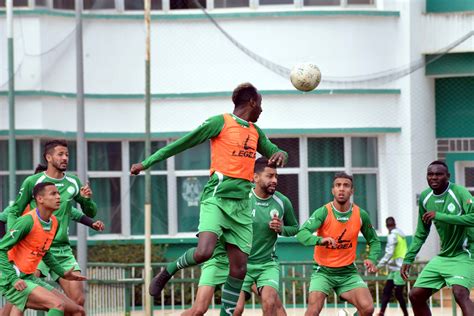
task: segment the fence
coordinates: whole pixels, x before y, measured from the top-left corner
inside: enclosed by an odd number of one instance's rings
[[[143,283],[143,264],[122,264],[90,263],[88,270],[88,282],[87,309],[89,315],[129,315],[133,312],[142,311],[142,304],[146,292]],[[281,298],[284,305],[287,309],[306,308],[309,284],[312,268],[312,262],[281,262]],[[155,310],[180,311],[190,307],[194,301],[201,269],[197,266],[179,271],[162,293],[161,298],[155,301]],[[383,273],[372,275],[363,275],[374,298],[374,303],[376,307],[380,306],[383,287],[387,276]],[[450,306],[455,305],[450,295],[446,295],[443,290],[430,298],[430,304],[432,308],[450,309]],[[326,309],[348,308],[347,303],[339,301],[335,294],[327,299],[325,305]],[[418,262],[412,266],[412,280],[408,283],[406,296],[416,277],[426,262]],[[254,294],[247,303],[247,311],[261,309],[257,299]],[[220,304],[220,290],[217,289],[211,307],[212,309]],[[166,264],[154,264],[154,270],[157,271]],[[362,262],[358,262],[359,271],[363,271]],[[397,306],[391,303],[392,308]]]

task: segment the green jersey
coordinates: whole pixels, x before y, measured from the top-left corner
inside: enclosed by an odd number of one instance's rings
[[[18,275],[13,265],[13,264],[9,262],[8,255],[8,251],[29,234],[33,227],[34,223],[33,217],[30,215],[25,215],[17,219],[10,228],[10,229],[0,241],[0,278],[8,280],[12,285],[27,274],[19,272]],[[59,264],[51,253],[47,251],[42,260],[56,273],[61,276],[63,276],[65,271]],[[47,223],[41,220],[39,221],[45,230],[51,229],[51,221]],[[59,226],[56,235],[56,237],[59,231]]]
[[[85,214],[90,217],[95,217],[97,210],[97,206],[91,199],[80,196],[81,183],[77,176],[67,173],[65,173],[63,178],[59,179],[48,177],[45,172],[42,172],[28,177],[23,182],[18,195],[14,203],[3,211],[8,214],[8,226],[10,226],[17,218],[21,216],[26,207],[30,205],[31,210],[36,207],[35,200],[33,199],[32,192],[35,185],[42,182],[51,182],[55,184],[60,194],[60,199],[61,203],[60,208],[54,214],[58,221],[58,231],[51,247],[65,245],[69,245],[68,229],[71,219],[77,221]],[[72,207],[73,200],[80,204],[84,214],[76,209]]]
[[[434,224],[441,240],[441,249],[438,256],[447,257],[454,257],[463,252],[470,252],[474,249],[468,250],[474,246],[468,244],[472,239],[472,233],[467,226],[474,226],[474,212],[472,208],[472,197],[467,189],[459,185],[450,182],[445,192],[436,196],[431,188],[429,188],[422,192],[419,199],[419,213],[416,231],[413,240],[404,260],[404,263],[411,264],[414,260],[429,234],[431,225],[423,222],[422,217],[426,212],[435,211],[436,215],[434,219]]]
[[[174,142],[160,149],[142,162],[143,167],[147,169],[154,164],[177,154],[187,149],[191,148],[219,135],[224,125],[224,115],[217,115],[208,119],[197,128]],[[203,191],[201,200],[214,196],[226,198],[241,199],[247,198],[251,187],[251,182],[245,179],[233,178],[224,175],[221,179],[218,174],[213,173]],[[281,150],[268,139],[261,129],[254,125],[257,131],[259,136],[258,140],[257,151],[264,156],[269,157]],[[230,115],[242,126],[249,127],[249,123],[232,114]]]
[[[293,207],[289,199],[278,191],[266,199],[259,198],[253,189],[251,190],[250,197],[252,207],[253,227],[253,237],[251,253],[248,259],[248,264],[262,264],[276,259],[275,252],[278,235],[279,234],[269,228],[269,223],[276,214],[283,222],[281,235],[286,236],[294,236],[298,231],[298,223],[295,217]]]
[[[302,226],[297,234],[297,238],[300,243],[306,246],[318,246],[323,237],[314,235],[317,230],[324,222],[328,214],[326,206],[322,206],[313,212],[311,216]],[[361,231],[370,248],[369,252],[368,259],[375,263],[381,251],[381,244],[376,233],[376,232],[371,223],[369,215],[364,209],[360,209],[360,216],[362,223],[360,231]],[[341,212],[335,209],[331,203],[336,220],[343,223],[348,221],[352,214],[352,205],[349,211]]]

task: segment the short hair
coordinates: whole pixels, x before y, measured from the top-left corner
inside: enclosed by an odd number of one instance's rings
[[[250,83],[242,83],[235,88],[232,95],[232,100],[234,104],[235,107],[238,107],[242,105],[246,104],[252,100],[257,100],[259,95],[257,89]]]
[[[447,172],[449,173],[449,169],[446,163],[440,160],[436,160],[432,162],[428,165],[428,167],[432,165],[439,165],[444,166]]]
[[[33,189],[33,198],[36,199],[38,195],[42,195],[42,194],[47,186],[55,186],[55,184],[51,182],[43,182],[36,184]]]
[[[396,223],[394,218],[390,216],[391,217],[387,217],[386,220],[386,225],[389,226],[396,226]]]
[[[353,179],[352,175],[350,175],[345,172],[337,172],[334,176],[333,180],[333,184],[335,180],[339,178],[349,179],[351,182],[353,186]]]
[[[265,157],[260,157],[255,161],[254,172],[255,173],[259,173],[263,172],[266,167],[277,169],[275,163],[269,163],[269,160]]]
[[[66,140],[62,139],[52,139],[54,140],[47,141],[44,146],[43,157],[46,162],[46,155],[51,153],[54,149],[55,147],[59,146],[68,147],[67,142]]]

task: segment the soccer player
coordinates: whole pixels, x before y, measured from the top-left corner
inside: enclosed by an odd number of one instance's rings
[[[34,275],[37,266],[42,258],[58,275],[65,279],[81,282],[87,278],[70,270],[63,269],[49,250],[57,232],[59,223],[53,213],[61,207],[59,191],[53,182],[43,182],[35,185],[32,193],[36,202],[36,208],[22,216],[11,225],[9,231],[0,241],[0,271],[2,276],[0,280],[0,292],[10,302],[22,311],[27,308],[38,310],[47,310],[50,316],[62,315],[66,312],[76,315],[85,315],[83,307],[77,304]]]
[[[230,264],[229,275],[224,285],[223,303],[221,309],[221,315],[231,315],[235,308],[246,272],[247,257],[250,252],[252,243],[252,220],[249,202],[249,196],[254,170],[254,164],[257,151],[270,159],[271,163],[281,166],[287,161],[287,154],[272,143],[255,124],[262,111],[261,105],[262,97],[255,87],[248,82],[240,85],[233,91],[232,98],[234,105],[234,113],[214,116],[208,119],[196,129],[174,142],[159,150],[142,162],[132,165],[131,174],[137,174],[156,163],[210,139],[211,147],[211,159],[210,178],[201,195],[199,230],[199,239],[197,248],[191,248],[164,269],[152,280],[149,291],[152,296],[157,297],[171,277],[180,269],[205,262],[212,256],[217,240],[222,237],[226,244],[226,249]]]
[[[381,308],[377,316],[384,316],[385,311],[393,290],[395,287],[395,296],[399,303],[404,316],[408,316],[408,313],[405,300],[403,294],[405,283],[400,274],[400,269],[407,250],[407,244],[405,234],[400,229],[396,227],[396,223],[394,217],[388,217],[386,220],[386,226],[389,231],[384,257],[379,262],[377,266],[378,270],[386,265],[390,271],[387,277],[387,281],[384,288],[383,292]]]
[[[338,296],[355,306],[361,316],[373,315],[374,310],[373,299],[367,286],[358,272],[354,262],[356,258],[356,252],[359,232],[362,232],[370,247],[368,259],[364,260],[364,265],[368,272],[376,272],[375,263],[381,249],[380,242],[374,229],[371,224],[368,213],[350,201],[354,191],[353,177],[343,172],[335,174],[333,182],[332,193],[334,197],[333,201],[317,209],[303,225],[297,235],[298,241],[307,246],[314,246],[314,262],[309,291],[308,308],[305,314],[307,316],[319,315],[324,305],[324,301],[333,289]]]
[[[472,231],[467,226],[474,226],[474,215],[471,195],[467,189],[449,181],[450,175],[447,165],[441,161],[434,161],[427,167],[427,180],[429,187],[421,193],[419,200],[419,212],[417,228],[412,242],[403,262],[400,275],[406,280],[409,276],[410,267],[429,234],[432,220],[441,240],[441,249],[438,255],[431,259],[419,275],[409,295],[415,315],[431,315],[427,301],[432,294],[447,285],[451,287],[456,301],[460,307],[464,316],[473,316],[474,305],[469,297],[470,291],[474,284],[474,260],[471,255],[474,248],[472,241]]]
[[[92,191],[87,183],[84,187],[76,176],[66,172],[69,159],[67,142],[64,140],[52,140],[45,143],[43,156],[47,163],[47,167],[46,171],[35,174],[26,178],[22,184],[18,195],[15,202],[4,210],[8,218],[7,226],[10,227],[24,211],[24,209],[30,204],[33,209],[35,205],[32,193],[35,185],[42,182],[53,182],[58,188],[61,199],[61,206],[55,215],[59,223],[58,231],[52,244],[50,251],[53,253],[63,269],[68,270],[80,271],[80,268],[74,256],[69,242],[68,229],[71,218],[88,225],[87,217],[95,217],[97,210],[97,206],[92,200]],[[53,271],[51,275],[54,280],[59,282],[66,295],[79,305],[84,306],[85,300],[83,290],[83,283],[73,280],[67,280],[62,278]],[[38,268],[44,276],[48,275],[50,269],[44,263],[40,263]],[[84,213],[73,210],[72,206],[73,200],[79,203]]]
[[[250,295],[253,284],[257,284],[256,293],[260,296],[264,315],[275,315],[282,316],[286,315],[278,295],[279,291],[280,269],[275,252],[278,235],[287,236],[294,236],[298,230],[298,225],[292,205],[288,198],[276,190],[278,178],[277,171],[274,165],[268,163],[268,159],[262,157],[256,160],[254,170],[254,178],[255,186],[250,195],[253,223],[253,241],[251,253],[248,259],[247,270],[240,298],[236,309],[233,315],[241,315],[244,309],[245,297]],[[211,302],[215,286],[223,284],[228,274],[229,261],[223,244],[219,242],[212,258],[204,263],[201,269],[201,275],[196,300],[192,309],[181,315],[185,316],[205,314]]]

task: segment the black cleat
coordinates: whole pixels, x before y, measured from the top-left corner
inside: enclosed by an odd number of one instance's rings
[[[164,287],[170,279],[171,279],[172,275],[168,273],[166,269],[163,269],[160,273],[155,276],[152,280],[149,287],[149,294],[157,299]]]

